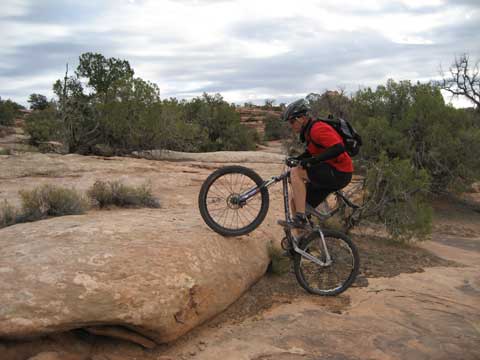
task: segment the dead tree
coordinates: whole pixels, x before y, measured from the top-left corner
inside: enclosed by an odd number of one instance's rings
[[[443,71],[441,70],[442,79],[439,84],[442,89],[450,93],[455,97],[464,96],[473,102],[475,108],[480,112],[480,72],[479,65],[480,61],[477,61],[473,66],[469,61],[469,57],[466,53],[458,58],[455,58],[455,62],[450,66],[448,75],[445,75]]]

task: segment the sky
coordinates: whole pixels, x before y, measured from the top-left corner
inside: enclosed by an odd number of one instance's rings
[[[426,82],[439,77],[441,67],[446,71],[457,56],[467,52],[472,62],[480,60],[480,0],[311,0],[282,1],[278,0],[104,0],[2,0],[0,7],[0,98],[11,99],[26,106],[29,94],[38,93],[53,98],[52,83],[64,76],[67,62],[72,75],[81,53],[92,52],[129,61],[137,76],[157,84],[162,98],[190,99],[203,93],[219,93],[229,102],[263,104],[266,99],[275,99],[276,103],[289,102],[313,92],[321,93],[327,90],[344,89],[348,94],[365,87],[376,87],[390,79]],[[454,106],[469,106],[468,102],[460,99],[454,102]]]

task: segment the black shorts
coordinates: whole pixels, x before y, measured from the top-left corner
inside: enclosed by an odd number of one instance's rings
[[[343,188],[350,183],[353,174],[339,171],[327,163],[321,163],[307,169],[308,178],[310,180],[307,184],[307,194],[306,199],[307,203],[314,207],[316,207],[327,198],[330,193]]]

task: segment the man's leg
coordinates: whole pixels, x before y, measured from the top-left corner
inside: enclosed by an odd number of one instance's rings
[[[295,202],[293,192],[293,190],[290,198],[290,207],[292,216],[295,216],[296,212]]]
[[[294,214],[297,213],[305,214],[306,194],[306,183],[308,180],[308,178],[306,170],[300,167],[296,167],[292,169],[290,174],[292,187],[293,196],[293,200],[294,209],[292,209],[292,215],[296,215]]]

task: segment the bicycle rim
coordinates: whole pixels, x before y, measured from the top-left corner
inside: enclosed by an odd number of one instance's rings
[[[346,290],[354,281],[359,269],[359,259],[357,249],[348,237],[343,234],[331,232],[325,232],[324,235],[328,250],[331,257],[332,263],[327,266],[321,266],[297,254],[295,261],[295,273],[301,286],[305,288],[308,292],[320,295],[336,295]],[[314,233],[302,245],[303,250],[316,257],[325,263],[326,257],[319,233]]]
[[[251,231],[259,225],[265,216],[268,206],[268,193],[265,188],[260,192],[243,203],[238,203],[238,199],[239,195],[250,189],[257,187],[262,184],[262,180],[256,173],[249,169],[241,167],[222,168],[206,180],[200,194],[200,209],[206,223],[214,230],[222,235],[231,236],[235,236],[245,234]]]

